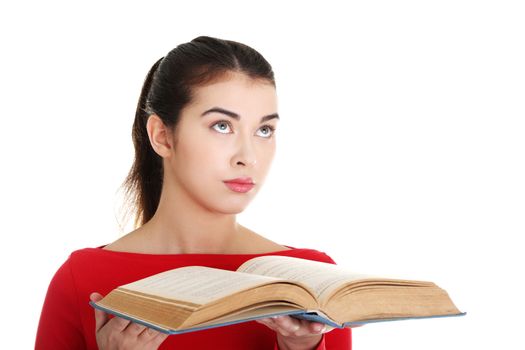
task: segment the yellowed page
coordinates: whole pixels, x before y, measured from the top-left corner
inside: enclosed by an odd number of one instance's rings
[[[200,266],[188,266],[167,271],[121,286],[123,288],[144,293],[157,295],[165,298],[194,303],[201,305],[221,298],[236,292],[277,281],[281,281],[282,279],[258,275],[254,275],[232,271]]]
[[[305,284],[314,292],[319,301],[330,294],[334,289],[346,282],[368,278],[373,278],[378,276],[366,275],[352,272],[343,267],[332,264],[286,256],[269,255],[253,258],[247,261],[240,266],[236,271],[259,275],[270,276],[298,282]]]

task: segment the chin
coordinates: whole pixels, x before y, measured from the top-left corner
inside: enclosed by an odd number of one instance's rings
[[[221,210],[220,212],[227,215],[236,215],[241,213],[246,209],[244,208],[236,210],[233,209],[229,210]]]
[[[243,201],[242,203],[233,201],[231,201],[222,207],[224,212],[231,214],[238,214],[244,211],[245,211],[249,204],[249,201]]]
[[[235,193],[229,190],[225,191],[227,192],[221,191],[211,196],[214,201],[210,201],[210,193],[206,194],[206,199],[202,202],[209,210],[230,215],[234,214],[238,214],[246,210],[248,206],[255,197],[257,193],[257,188],[253,188],[252,190],[246,193]]]
[[[251,198],[247,198],[246,197],[242,198],[239,198],[231,200],[226,199],[225,201],[216,205],[215,208],[218,212],[221,212],[227,214],[238,214],[244,211],[247,207],[251,201]]]

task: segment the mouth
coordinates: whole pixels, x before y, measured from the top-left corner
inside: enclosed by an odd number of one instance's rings
[[[226,180],[223,182],[232,183],[247,184],[251,184],[253,185],[254,183],[251,177],[240,177],[238,178]]]
[[[255,185],[251,180],[252,179],[248,180],[244,179],[245,180],[233,179],[235,180],[230,180],[224,181],[225,185],[231,190],[238,193],[245,193],[251,190]]]

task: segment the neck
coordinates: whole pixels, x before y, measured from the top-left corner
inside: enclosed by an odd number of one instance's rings
[[[236,222],[236,214],[227,214],[210,210],[201,205],[183,191],[177,191],[173,188],[164,188],[161,197],[158,208],[151,220],[140,228],[147,237],[147,243],[153,245],[156,251],[161,251],[167,254],[189,254],[193,253],[214,254],[230,252],[241,237],[246,236],[247,229]]]

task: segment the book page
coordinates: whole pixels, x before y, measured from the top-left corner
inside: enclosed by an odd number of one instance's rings
[[[249,260],[242,264],[237,270],[243,272],[260,275],[269,276],[300,282],[308,286],[315,294],[318,299],[321,300],[336,288],[347,282],[361,279],[378,277],[376,276],[355,273],[350,271],[345,268],[333,264],[292,257],[271,255],[258,257]]]
[[[281,279],[266,276],[254,275],[232,271],[200,266],[188,266],[163,272],[119,287],[129,290],[141,292],[179,301],[185,301],[202,305],[242,290],[250,289],[256,286],[267,284],[270,282],[280,281]]]

